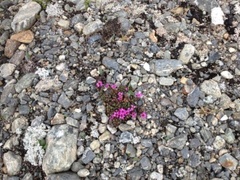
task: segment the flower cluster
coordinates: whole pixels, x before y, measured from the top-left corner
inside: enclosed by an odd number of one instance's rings
[[[99,90],[101,99],[103,100],[106,109],[106,113],[109,118],[109,119],[114,125],[118,125],[123,121],[125,121],[131,119],[135,119],[138,117],[141,119],[147,119],[147,114],[137,106],[137,101],[142,101],[143,95],[140,91],[133,93],[133,89],[130,87],[126,87],[122,85],[119,86],[119,87],[115,84],[106,83],[106,84],[99,80],[98,82],[97,80],[96,86]]]

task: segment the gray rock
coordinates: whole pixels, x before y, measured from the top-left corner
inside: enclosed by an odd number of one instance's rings
[[[197,105],[200,95],[200,91],[199,87],[196,87],[192,92],[188,94],[187,98],[187,102],[190,107],[195,107]]]
[[[71,170],[74,172],[78,172],[79,170],[84,168],[84,167],[81,162],[77,161],[73,163],[71,167]]]
[[[15,88],[16,92],[20,93],[22,90],[28,88],[32,83],[32,82],[36,76],[34,73],[30,73],[26,74],[16,83]]]
[[[16,107],[12,106],[8,107],[7,107],[3,109],[1,109],[1,117],[3,120],[7,120],[11,119],[16,109]]]
[[[177,136],[173,138],[172,138],[167,142],[167,146],[172,147],[170,148],[175,148],[180,150],[183,149],[184,145],[185,146],[187,139],[187,134],[182,134]]]
[[[145,147],[152,147],[153,145],[152,141],[150,140],[152,139],[141,139],[141,145]]]
[[[188,160],[190,166],[194,168],[198,166],[201,162],[200,159],[200,155],[198,153],[195,153],[191,154]]]
[[[132,158],[136,156],[136,150],[132,144],[127,144],[126,150],[126,154],[128,154],[131,158],[132,156]]]
[[[60,19],[57,24],[62,28],[65,29],[69,29],[70,23],[70,21],[68,20]]]
[[[30,110],[29,106],[27,105],[19,105],[18,108],[19,114],[24,115],[25,115],[29,114]]]
[[[192,139],[190,141],[190,146],[193,150],[193,148],[198,148],[201,144],[200,140],[196,138]]]
[[[213,80],[205,80],[200,86],[201,91],[202,91],[208,95],[210,95],[216,98],[222,97],[221,96],[221,91],[219,87],[217,82]]]
[[[204,141],[206,142],[210,139],[212,138],[212,133],[208,130],[210,129],[208,129],[204,127],[204,129],[203,127],[200,131],[200,133]]]
[[[102,61],[103,65],[110,69],[113,69],[118,71],[119,69],[119,65],[117,61],[108,57],[104,57]]]
[[[16,65],[17,66],[21,64],[23,59],[24,59],[25,55],[25,51],[17,50],[14,54],[9,61],[11,63]]]
[[[14,89],[15,83],[16,81],[14,80],[9,81],[4,87],[1,95],[0,103],[5,104],[6,104],[10,101],[11,97],[11,95],[15,93],[15,87]]]
[[[90,162],[95,158],[95,153],[91,150],[92,149],[88,147],[88,149],[87,147],[83,154],[81,160],[84,164],[88,164]]]
[[[235,77],[228,71],[222,71],[221,74],[222,77],[226,79],[231,79]]]
[[[80,180],[80,178],[76,173],[70,172],[65,172],[61,173],[53,174],[47,176],[47,180]]]
[[[72,103],[70,99],[68,98],[64,92],[63,92],[59,98],[58,101],[59,105],[60,104],[66,109],[70,107]]]
[[[219,6],[216,0],[209,1],[207,0],[195,0],[197,1],[192,1],[194,4],[198,6],[201,10],[209,13],[209,14],[211,13],[211,9],[215,7],[218,7]]]
[[[140,167],[136,167],[132,169],[128,172],[128,174],[130,178],[130,179],[135,180],[139,180],[143,177],[143,173],[142,169],[138,168]]]
[[[220,100],[219,104],[222,109],[228,109],[230,106],[231,102],[232,102],[230,97],[225,94],[222,94],[220,98]]]
[[[39,92],[51,90],[56,90],[60,89],[63,85],[59,80],[55,79],[43,79],[39,81],[35,87],[36,91]]]
[[[96,83],[96,79],[95,79],[92,77],[87,77],[86,79],[86,83],[89,84],[91,84]]]
[[[3,154],[3,162],[7,170],[7,174],[11,176],[16,175],[20,172],[21,167],[22,163],[22,159],[20,155],[18,155],[10,151],[9,151]]]
[[[235,136],[232,130],[233,129],[227,128],[225,131],[225,135],[224,133],[223,137],[229,144],[233,144],[235,140]]]
[[[53,126],[51,130],[49,131],[46,139],[47,145],[47,147],[45,155],[44,155],[42,167],[45,173],[48,174],[64,171],[66,171],[70,169],[72,163],[76,160],[77,148],[77,142],[78,130],[75,128],[66,124],[62,125],[59,125]]]
[[[140,161],[141,166],[143,170],[150,170],[152,166],[151,167],[151,163],[148,157],[144,156]]]
[[[90,173],[88,169],[82,169],[77,172],[77,173],[79,177],[85,177],[89,176]]]
[[[17,66],[11,63],[5,63],[1,65],[0,68],[0,77],[5,78],[11,75],[12,75],[12,74],[14,71],[16,67]]]
[[[79,121],[77,121],[77,120],[70,117],[68,117],[66,118],[66,122],[69,126],[70,125],[74,127],[77,127],[78,129],[79,125]]]
[[[121,133],[119,140],[120,143],[132,143],[133,142],[133,138],[134,138],[132,134],[133,133],[127,132],[129,131],[125,131]]]
[[[172,77],[160,77],[159,80],[159,84],[165,86],[169,86],[173,85],[174,81],[176,81],[176,79]]]
[[[218,150],[223,148],[225,145],[225,140],[220,136],[216,136],[216,137],[213,143],[214,148]]]
[[[111,137],[111,133],[109,131],[105,131],[102,135],[99,136],[99,141],[102,142],[103,142],[110,139]]]
[[[15,15],[11,24],[11,26],[14,32],[20,32],[20,31],[29,29],[35,22],[36,20],[36,15],[40,12],[41,8],[41,7],[38,3],[34,2],[29,2],[27,3],[19,9],[18,13]]]
[[[175,117],[176,116],[181,120],[187,120],[187,119],[189,115],[189,114],[186,108],[177,108],[175,112],[174,113]]]
[[[179,69],[183,68],[182,63],[181,61],[173,59],[168,59],[170,60],[164,59],[161,59],[157,60],[153,60],[150,62],[151,70],[154,73],[159,76],[168,76],[173,72]]]
[[[238,164],[238,161],[232,156],[228,153],[226,154],[225,154],[219,158],[219,161],[222,166],[230,170],[234,171],[236,168]]]
[[[33,177],[31,173],[26,173],[22,179],[23,180],[33,180]]]
[[[102,28],[103,24],[101,21],[102,20],[97,19],[96,21],[90,22],[86,25],[83,27],[83,33],[84,35],[88,35],[92,34],[97,31],[98,31]]]
[[[185,44],[184,47],[181,52],[179,58],[179,60],[181,60],[183,64],[188,64],[190,60],[194,54],[195,50],[195,47],[193,45],[189,44]]]
[[[12,122],[11,129],[12,133],[17,133],[17,132],[27,128],[28,126],[28,122],[27,117],[26,119],[23,115],[22,117],[17,118]]]

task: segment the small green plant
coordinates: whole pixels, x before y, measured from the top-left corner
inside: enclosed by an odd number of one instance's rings
[[[47,146],[47,144],[45,140],[46,139],[44,139],[38,140],[39,143],[41,147],[45,150],[46,150]]]
[[[130,119],[136,119],[137,117],[140,119],[146,119],[147,115],[142,108],[138,107],[138,101],[142,101],[143,95],[140,91],[135,93],[134,92],[133,88],[130,86],[126,87],[126,86],[121,85],[118,87],[114,84],[105,83],[105,84],[104,84],[101,80],[97,81],[96,86],[98,88],[100,97],[104,103],[106,111],[106,115],[108,116],[110,121],[114,126],[118,126],[121,122],[126,121]]]
[[[85,0],[84,3],[86,10],[90,5],[91,0]]]
[[[45,9],[46,9],[48,1],[49,2],[51,1],[49,0],[32,0],[34,1],[41,5],[42,8]]]

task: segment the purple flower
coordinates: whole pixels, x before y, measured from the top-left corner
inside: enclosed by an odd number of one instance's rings
[[[105,88],[109,88],[110,84],[109,86],[109,83],[106,83],[105,86]]]
[[[132,112],[131,115],[133,119],[135,119],[137,115],[137,113],[136,112]]]
[[[116,89],[117,88],[116,84],[112,84],[110,85],[112,89]]]
[[[146,119],[147,117],[147,116],[146,112],[142,112],[140,115],[140,116],[142,119]]]
[[[120,102],[123,98],[123,92],[118,92],[118,98],[117,98]]]
[[[142,98],[143,96],[143,94],[139,91],[134,95],[138,98]]]
[[[96,84],[97,87],[100,88],[104,85],[103,84],[102,81],[98,80]]]

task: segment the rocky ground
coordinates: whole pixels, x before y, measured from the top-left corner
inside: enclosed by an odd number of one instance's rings
[[[43,0],[35,2],[27,0],[0,0],[0,140],[1,168],[0,179],[8,180],[55,179],[67,180],[88,179],[147,179],[226,180],[239,180],[240,174],[240,10],[239,0],[197,0],[193,1],[151,0],[72,0],[60,1],[54,0],[47,2]],[[129,84],[136,90],[144,94],[142,107],[148,113],[147,120],[130,120],[115,127],[110,124],[95,84],[101,78],[110,83]]]

